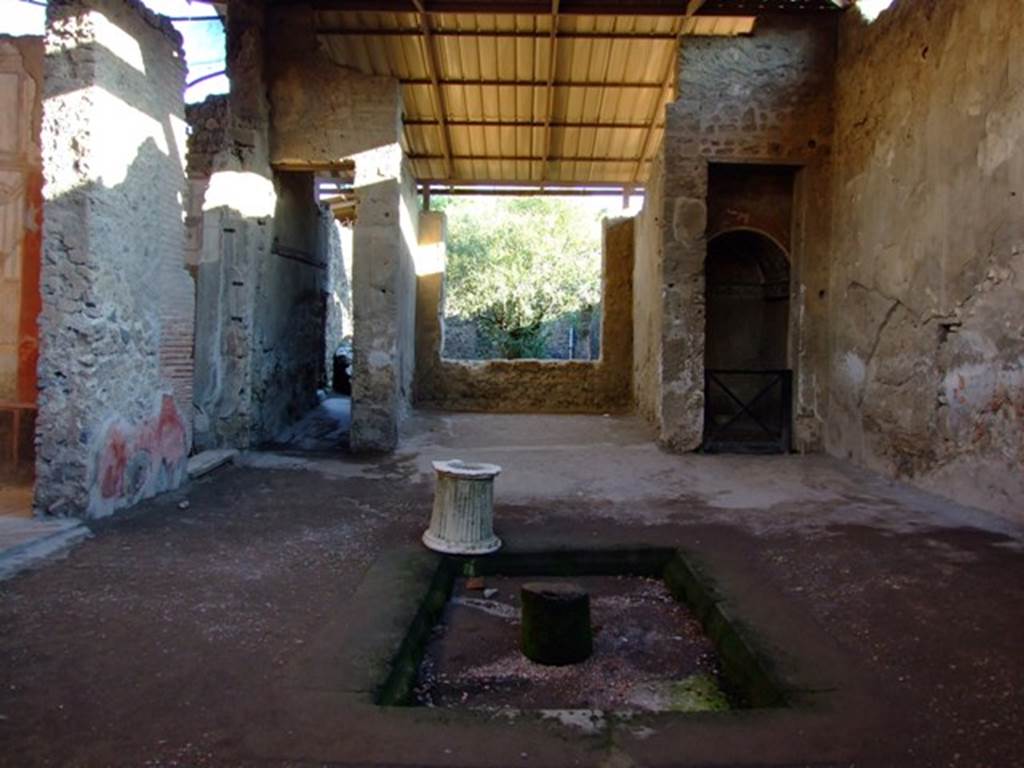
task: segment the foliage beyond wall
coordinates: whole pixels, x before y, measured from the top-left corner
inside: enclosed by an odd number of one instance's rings
[[[591,331],[600,301],[601,281],[601,220],[607,211],[590,199],[545,197],[462,197],[441,198],[436,208],[446,214],[448,230],[445,293],[446,340],[444,354],[450,358],[489,359],[591,357]],[[570,328],[576,341],[569,349]]]

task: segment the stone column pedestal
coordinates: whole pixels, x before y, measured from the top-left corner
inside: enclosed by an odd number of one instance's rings
[[[449,554],[484,554],[496,551],[501,545],[501,541],[493,532],[493,479],[502,471],[498,465],[463,462],[459,460],[432,462],[437,475],[434,504],[429,528],[422,536],[423,543],[432,550]]]

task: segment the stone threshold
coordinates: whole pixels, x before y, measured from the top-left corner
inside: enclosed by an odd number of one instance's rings
[[[6,579],[67,549],[91,535],[89,529],[80,521],[68,519],[4,516],[0,516],[0,580]]]

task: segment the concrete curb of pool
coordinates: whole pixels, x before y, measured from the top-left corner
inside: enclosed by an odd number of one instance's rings
[[[807,616],[778,594],[767,597],[770,588],[735,563],[712,563],[695,553],[674,547],[552,548],[542,542],[510,541],[499,554],[473,558],[443,557],[418,546],[401,546],[385,552],[370,567],[342,614],[334,616],[291,668],[296,691],[315,692],[321,701],[332,696],[349,729],[359,719],[374,734],[396,729],[408,733],[424,726],[455,744],[468,737],[475,744],[497,740],[500,731],[521,730],[522,742],[538,747],[538,739],[552,739],[560,749],[572,742],[585,753],[616,749],[643,759],[643,765],[680,764],[680,744],[686,744],[692,760],[706,765],[764,764],[776,752],[779,759],[824,762],[855,756],[860,728],[846,721],[850,709],[864,706],[865,694],[843,671],[847,666],[840,651]],[[715,646],[727,678],[744,680],[749,707],[714,713],[626,713],[568,710],[516,711],[498,715],[467,710],[400,706],[413,684],[427,636],[445,606],[454,578],[472,561],[481,575],[518,573],[544,575],[621,574],[664,577],[673,594],[695,612]],[[415,765],[449,765],[442,753],[436,763],[417,754]],[[402,765],[408,760],[397,747],[389,760]]]

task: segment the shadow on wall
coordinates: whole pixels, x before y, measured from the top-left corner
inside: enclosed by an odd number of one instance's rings
[[[101,516],[182,483],[190,441],[191,364],[193,284],[184,268],[183,211],[184,177],[183,62],[178,35],[169,24],[142,8],[116,2],[71,2],[49,7],[43,125],[45,187],[44,256],[41,279],[39,390],[36,508],[43,513]]]

